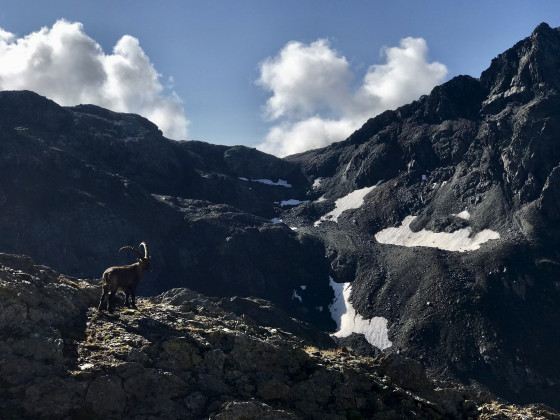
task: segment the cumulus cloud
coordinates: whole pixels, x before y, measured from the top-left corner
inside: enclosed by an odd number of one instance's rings
[[[141,47],[137,39],[128,35],[123,36],[114,47],[112,54],[105,54],[99,44],[85,34],[82,24],[59,20],[51,28],[45,27],[38,31],[20,38],[0,28],[0,90],[31,90],[47,97],[62,105],[68,106],[85,103],[95,104],[119,112],[128,112],[137,113],[151,120],[170,138],[181,139],[186,137],[188,123],[178,97],[174,92],[167,93],[159,80],[160,76]]]
[[[261,63],[261,76],[257,83],[273,92],[273,96],[267,101],[266,110],[267,117],[271,119],[277,119],[281,117],[296,117],[314,112],[317,109],[338,110],[338,99],[346,94],[347,88],[351,75],[346,58],[337,56],[335,51],[331,50],[326,40],[318,40],[308,46],[298,42],[290,42],[282,50],[276,58],[270,58]]]
[[[271,97],[267,100],[264,111],[265,118],[274,123],[259,149],[280,156],[284,156],[327,145],[345,139],[368,119],[388,109],[392,109],[412,101],[427,93],[445,78],[448,69],[443,64],[436,62],[429,63],[427,58],[428,48],[424,38],[403,38],[397,47],[383,48],[381,53],[385,60],[385,64],[377,64],[369,67],[360,86],[354,89],[351,85],[354,75],[346,58],[331,48],[328,40],[320,39],[308,45],[298,42],[288,42],[276,57],[268,58],[260,64],[260,77],[256,83],[271,93]]]

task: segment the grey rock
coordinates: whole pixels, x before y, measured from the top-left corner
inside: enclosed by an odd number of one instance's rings
[[[90,382],[85,399],[87,404],[91,405],[93,411],[99,416],[120,417],[124,411],[126,403],[126,394],[123,388],[121,379],[115,375],[101,375]]]

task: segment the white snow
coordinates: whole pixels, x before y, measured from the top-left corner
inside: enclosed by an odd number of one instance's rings
[[[422,175],[422,181],[426,181],[427,179],[427,175]]]
[[[468,219],[469,221],[471,216],[470,213],[466,210],[462,211],[462,212],[455,214],[452,215],[455,216],[468,221]]]
[[[482,244],[490,240],[500,239],[500,234],[487,228],[471,237],[472,230],[471,227],[463,228],[451,233],[429,231],[424,229],[418,232],[414,232],[410,229],[410,225],[417,216],[407,216],[399,227],[390,227],[378,232],[375,236],[376,240],[381,243],[411,247],[420,246],[438,248],[444,250],[461,252],[478,250]]]
[[[307,285],[300,285],[300,287],[302,290],[306,290],[307,289]]]
[[[285,180],[279,179],[276,183],[271,180],[267,179],[252,179],[253,182],[258,182],[269,185],[276,186],[281,186],[285,187],[290,188],[293,186],[290,184]]]
[[[293,289],[292,300],[299,300],[300,304],[301,303],[303,299],[302,298],[297,292],[298,291],[294,290]]]
[[[324,195],[322,196],[315,201],[317,203],[323,202],[327,200],[324,196]]]
[[[309,200],[302,201],[295,199],[291,199],[287,200],[284,200],[278,203],[281,207],[288,206],[295,206],[300,205],[300,204],[309,202]]]
[[[343,284],[337,283],[332,278],[329,278],[330,284],[335,293],[335,298],[333,302],[329,307],[333,319],[337,323],[338,331],[332,335],[339,337],[346,337],[354,333],[363,334],[366,340],[374,346],[382,350],[391,347],[392,343],[388,337],[387,319],[380,317],[375,317],[371,319],[364,319],[359,313],[358,315],[349,301],[352,287],[350,283]]]
[[[322,180],[324,178],[320,177],[318,178],[316,178],[313,183],[312,188],[315,189],[319,188]]]
[[[269,185],[276,186],[282,186],[287,188],[291,188],[293,186],[290,184],[285,180],[279,179],[276,183],[271,180],[267,179],[252,179],[249,181],[255,182],[257,182]],[[250,180],[248,178],[244,177],[239,177],[240,180],[244,181],[248,181]]]
[[[270,219],[270,222],[275,223],[282,223],[282,219],[277,218],[275,217],[276,218]]]
[[[351,209],[355,209],[359,208],[363,205],[365,196],[379,185],[383,181],[379,181],[376,185],[356,190],[343,197],[336,200],[335,203],[335,209],[328,213],[322,216],[319,220],[314,223],[314,226],[318,226],[322,221],[329,220],[337,222],[339,217],[343,212]]]

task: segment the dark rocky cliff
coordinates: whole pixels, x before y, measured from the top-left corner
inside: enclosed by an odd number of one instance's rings
[[[297,234],[284,225],[269,221],[280,207],[274,204],[303,193],[307,182],[297,166],[249,148],[217,146],[198,142],[177,142],[165,139],[152,123],[136,115],[119,114],[93,106],[64,108],[31,92],[0,92],[0,249],[10,252],[24,252],[39,261],[74,275],[100,277],[106,266],[127,263],[126,257],[118,257],[117,250],[124,245],[136,245],[146,240],[152,253],[154,272],[141,283],[140,294],[153,294],[179,286],[188,286],[209,294],[225,296],[253,296],[271,299],[295,315],[332,329],[334,324],[327,313],[315,310],[332,292],[324,280],[329,275],[322,244],[311,237]],[[306,305],[298,305],[291,297],[299,285],[310,285]]]

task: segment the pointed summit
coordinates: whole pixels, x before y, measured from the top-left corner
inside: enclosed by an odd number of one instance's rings
[[[536,27],[532,33],[532,37],[540,35],[549,33],[555,30],[550,27],[546,22],[542,22]]]
[[[526,100],[537,94],[543,94],[552,89],[560,91],[560,76],[557,70],[560,66],[560,30],[551,28],[547,23],[541,23],[535,29],[530,36],[516,44],[511,48],[492,60],[491,66],[481,74],[481,81],[490,91],[490,103],[500,97],[505,98]]]

